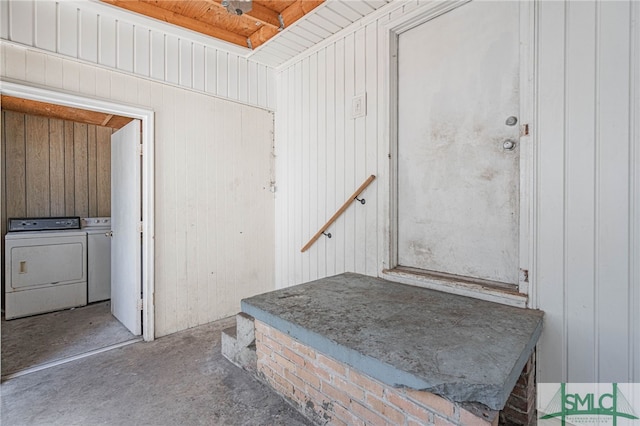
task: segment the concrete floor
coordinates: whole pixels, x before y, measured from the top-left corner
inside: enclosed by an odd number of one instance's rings
[[[131,340],[135,338],[122,324],[111,315],[109,300],[74,309],[66,310],[7,321],[3,319],[1,324],[2,342],[1,369],[3,377],[27,369],[32,368]]]
[[[1,387],[1,422],[3,426],[26,425],[283,425],[312,425],[266,386],[254,379],[252,375],[234,366],[220,355],[220,330],[232,325],[235,319],[226,319],[167,336],[150,343],[138,343],[5,381]]]

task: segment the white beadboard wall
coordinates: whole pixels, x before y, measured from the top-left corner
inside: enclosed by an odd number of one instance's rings
[[[418,1],[390,4],[385,14],[350,27],[329,42],[281,69],[277,76],[278,93],[276,119],[276,287],[284,287],[348,271],[376,276],[380,272],[382,231],[387,220],[378,213],[387,201],[379,197],[386,192],[381,185],[388,185],[388,177],[384,175],[387,165],[388,147],[383,145],[383,134],[386,124],[382,95],[384,87],[383,64],[379,51],[384,35],[382,24],[412,11],[420,5]],[[360,185],[371,174],[378,176],[363,194],[367,204],[354,203],[329,229],[332,239],[322,236],[305,254],[299,251],[306,243]],[[351,119],[352,96],[366,92],[367,116]]]
[[[538,99],[537,112],[537,217],[535,285],[537,306],[546,312],[545,330],[539,346],[539,381],[608,382],[640,382],[640,52],[640,4],[633,1],[566,2],[540,2],[538,17],[540,27],[537,72]]]
[[[172,33],[138,24],[144,18],[127,19],[127,15],[108,6],[85,1],[19,0],[1,0],[0,5],[0,38],[19,44],[36,48],[143,77],[270,109],[275,109],[275,78],[273,69],[234,52],[237,48],[231,46],[227,49],[210,43],[205,45],[205,38],[182,30]]]
[[[545,330],[539,346],[538,380],[542,382],[640,382],[640,77],[639,4],[632,1],[560,2],[538,2],[537,96],[537,121],[534,125],[535,147],[534,239],[535,251],[531,273],[532,295],[531,306],[546,311]],[[388,124],[383,96],[387,78],[380,51],[386,36],[381,25],[417,6],[415,1],[393,11],[374,22],[348,29],[332,40],[282,68],[277,75],[278,96],[276,118],[276,287],[284,287],[347,271],[378,276],[384,267],[382,240],[387,231],[389,148],[385,134]],[[334,238],[322,237],[309,251],[300,254],[300,249],[370,173],[379,176],[363,195],[367,205],[354,204],[329,230]],[[367,93],[367,117],[350,119],[352,96],[363,92]]]
[[[156,337],[212,321],[239,312],[241,299],[274,289],[274,198],[269,189],[273,176],[273,113],[268,111],[119,72],[3,42],[0,46],[0,76],[11,80],[149,108],[155,110],[155,168],[156,172],[155,205],[155,332]]]

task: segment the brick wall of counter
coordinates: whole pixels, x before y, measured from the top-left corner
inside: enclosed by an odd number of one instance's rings
[[[496,411],[468,409],[428,392],[391,387],[363,374],[344,364],[324,355],[256,319],[255,330],[258,374],[278,392],[285,397],[302,412],[318,424],[341,425],[450,425],[497,426],[499,417]]]

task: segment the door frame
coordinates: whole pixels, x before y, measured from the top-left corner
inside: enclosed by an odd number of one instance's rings
[[[153,341],[155,336],[154,319],[154,273],[155,269],[154,252],[154,220],[155,216],[154,191],[154,110],[97,99],[3,80],[0,84],[0,93],[10,96],[76,108],[90,110],[133,118],[141,121],[143,154],[142,159],[142,187],[140,203],[142,210],[142,276],[143,308],[142,312],[143,340],[148,341]]]
[[[387,127],[379,156],[388,159],[381,167],[381,179],[387,185],[381,184],[382,198],[388,201],[381,204],[379,213],[383,223],[379,240],[380,259],[379,276],[386,279],[516,306],[531,306],[534,297],[535,287],[531,273],[535,268],[534,232],[535,220],[535,152],[534,139],[535,87],[536,25],[535,14],[537,6],[534,2],[520,2],[520,113],[519,122],[521,127],[520,146],[520,169],[519,280],[516,291],[506,291],[498,289],[489,289],[481,285],[453,282],[449,279],[439,279],[419,274],[393,271],[398,264],[397,246],[398,220],[397,202],[398,92],[398,41],[401,34],[466,4],[472,0],[456,0],[448,2],[437,2],[415,10],[388,22],[383,28],[383,42],[380,46],[379,56],[383,62],[384,80],[383,107],[387,109],[382,116],[387,118]],[[528,133],[524,134],[524,124],[528,129]]]

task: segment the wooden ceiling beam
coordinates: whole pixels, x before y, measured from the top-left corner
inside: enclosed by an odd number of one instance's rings
[[[281,13],[285,26],[285,28],[291,25],[321,4],[322,4],[324,0],[298,0],[293,4],[288,7]]]
[[[118,129],[130,122],[133,118],[120,116],[94,111],[47,103],[5,95],[1,95],[0,102],[2,109],[33,115],[59,119],[100,126],[104,126]]]
[[[189,17],[184,16],[151,4],[134,0],[102,0],[103,2],[134,12],[172,24],[176,25],[226,41],[247,48],[247,38],[243,36],[221,28],[216,27]]]
[[[263,26],[251,35],[249,38],[250,39],[252,48],[254,49],[263,44],[274,36],[278,33],[278,29],[276,29],[270,26]]]
[[[244,19],[248,18],[259,22],[263,25],[270,26],[274,28],[280,28],[280,23],[279,16],[278,12],[277,12],[259,4],[253,2],[251,11],[247,12],[242,15],[231,15],[234,16],[243,17]],[[221,5],[222,0],[206,0],[206,2],[212,4],[225,10],[226,12],[226,8]]]

